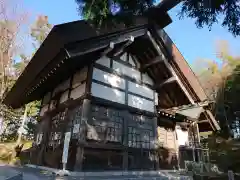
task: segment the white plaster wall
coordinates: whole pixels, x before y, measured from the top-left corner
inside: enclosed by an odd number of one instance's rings
[[[55,88],[53,92],[53,96],[57,94],[58,92],[63,91],[70,87],[70,79],[69,79],[65,81],[60,84]]]
[[[87,76],[88,69],[89,68],[85,67],[84,68],[79,71],[78,71],[74,74],[72,84],[72,88],[76,88],[78,86],[82,84],[82,82],[86,80]]]
[[[188,135],[188,131],[184,131],[178,126],[176,126],[176,131],[178,139],[178,144],[179,146],[183,146],[188,145],[189,142],[188,137],[189,139]]]
[[[72,89],[70,94],[70,98],[75,99],[76,99],[82,96],[83,95],[84,95],[86,88],[86,83],[85,83],[83,84],[82,84],[74,89]]]
[[[110,59],[108,57],[104,56],[102,57],[98,60],[97,59],[96,63],[110,68]]]

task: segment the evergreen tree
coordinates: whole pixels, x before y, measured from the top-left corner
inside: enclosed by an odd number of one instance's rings
[[[221,23],[222,26],[227,28],[229,32],[236,36],[240,34],[240,0],[178,0],[162,0],[163,2],[168,3],[170,2],[174,6],[181,2],[182,9],[179,13],[180,17],[186,17],[193,18],[196,22],[197,27],[201,28],[205,25],[211,27],[215,23]],[[80,14],[86,19],[90,20],[94,20],[95,23],[100,24],[103,20],[111,18],[117,18],[120,14],[123,18],[121,20],[125,21],[129,19],[133,15],[143,15],[148,9],[153,7],[161,1],[157,0],[75,0],[78,5]],[[161,18],[161,12],[159,12],[159,18]],[[224,19],[221,22],[220,19]]]

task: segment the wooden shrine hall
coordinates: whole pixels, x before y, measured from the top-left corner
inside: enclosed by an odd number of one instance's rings
[[[208,129],[212,131],[219,130],[218,124],[208,109],[209,104],[207,98],[196,77],[179,51],[163,29],[172,21],[166,12],[156,20],[143,17],[133,17],[133,25],[125,27],[122,23],[113,28],[106,27],[96,28],[85,21],[78,21],[54,26],[51,31],[9,93],[5,96],[4,103],[14,108],[18,108],[34,100],[43,100],[39,114],[39,122],[35,138],[34,155],[31,159],[31,163],[60,169],[64,164],[68,170],[81,171],[124,170],[148,170],[172,168],[161,162],[165,161],[159,152],[159,148],[172,149],[176,152],[176,162],[178,162],[178,151],[179,143],[182,138],[180,134],[178,138],[176,127],[181,127],[181,123],[187,124],[187,130],[194,121],[198,128],[195,134]],[[180,112],[184,106],[201,108],[201,112]]]

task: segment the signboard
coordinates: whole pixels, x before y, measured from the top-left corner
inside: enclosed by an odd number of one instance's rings
[[[63,152],[62,159],[62,163],[67,163],[68,157],[69,144],[70,142],[71,136],[71,132],[66,132],[65,135],[64,143]]]
[[[2,117],[0,115],[0,135],[4,132],[3,121]]]
[[[234,180],[234,175],[233,171],[229,170],[228,173],[228,180]]]
[[[74,124],[73,131],[74,135],[76,133],[79,133],[80,124]]]
[[[37,145],[41,144],[42,139],[43,135],[42,133],[38,134],[37,133],[36,143]]]
[[[18,130],[18,132],[17,130],[18,134],[26,134],[26,129],[25,131],[24,127],[21,126]]]

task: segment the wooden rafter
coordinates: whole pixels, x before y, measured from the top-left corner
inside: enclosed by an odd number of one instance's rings
[[[167,84],[172,83],[176,81],[176,77],[174,76],[171,77],[165,80],[159,84],[155,86],[155,89],[158,89]]]
[[[145,72],[147,69],[148,68],[151,66],[155,65],[156,64],[164,62],[163,61],[162,57],[161,56],[157,56],[153,61],[149,63],[144,65],[141,70],[143,72]]]
[[[109,46],[106,48],[102,54],[106,55],[107,54],[113,50],[115,45],[115,43],[114,42],[110,42]]]
[[[130,36],[129,40],[120,47],[116,53],[115,52],[113,56],[117,56],[121,55],[124,51],[124,49],[134,42],[134,37],[132,36]]]
[[[171,73],[176,79],[176,80],[183,91],[189,100],[191,104],[195,104],[195,103],[192,97],[181,81],[177,75],[173,68],[169,63],[165,57],[163,57],[163,61],[165,65]],[[152,36],[150,32],[148,30],[147,34],[154,47],[155,47],[158,52],[159,56],[160,54],[161,56],[162,52],[159,46]]]

